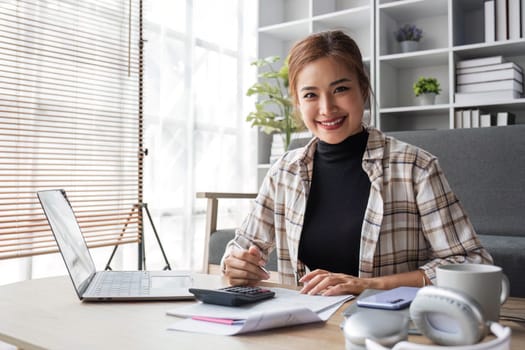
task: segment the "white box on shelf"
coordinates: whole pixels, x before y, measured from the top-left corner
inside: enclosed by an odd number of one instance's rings
[[[495,35],[496,31],[495,24],[495,4],[494,0],[489,0],[484,2],[484,24],[485,38],[485,42],[494,42],[496,38]]]
[[[457,74],[456,79],[457,84],[465,84],[485,82],[512,79],[523,83],[523,73],[513,68],[507,68],[509,69],[494,70],[482,72],[461,74]]]
[[[463,93],[464,92],[479,92],[499,90],[515,90],[522,94],[523,90],[523,83],[513,79],[507,79],[503,80],[487,82],[465,84],[457,84],[457,92]]]
[[[515,124],[515,115],[511,113],[507,112],[498,112],[496,118],[496,125],[499,126],[503,126]]]
[[[520,98],[522,96],[518,91],[510,89],[505,90],[501,90],[481,92],[461,93],[455,93],[455,103],[460,104],[477,104],[487,102],[508,101],[514,99]]]
[[[481,114],[480,117],[480,127],[489,127],[493,125],[495,125],[495,119],[493,115],[491,114]]]

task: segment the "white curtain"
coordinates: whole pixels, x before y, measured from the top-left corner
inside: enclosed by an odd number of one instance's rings
[[[145,9],[145,93],[144,97],[145,145],[148,150],[145,165],[144,195],[153,216],[153,222],[156,227],[172,268],[199,270],[202,264],[205,200],[195,198],[196,191],[256,191],[256,153],[255,132],[244,119],[254,102],[245,98],[245,91],[255,78],[255,72],[250,64],[256,56],[256,0],[157,0],[148,2]],[[249,202],[221,203],[220,220],[227,227],[239,225],[249,206]],[[145,219],[147,268],[160,268],[164,265],[149,222]]]

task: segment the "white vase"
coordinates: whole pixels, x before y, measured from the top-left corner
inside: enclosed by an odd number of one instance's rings
[[[418,47],[418,42],[416,41],[406,40],[408,41],[402,41],[400,42],[401,50],[404,53],[410,52],[417,51]]]
[[[420,105],[431,105],[435,104],[435,100],[437,95],[436,93],[423,93],[418,96],[418,100]]]

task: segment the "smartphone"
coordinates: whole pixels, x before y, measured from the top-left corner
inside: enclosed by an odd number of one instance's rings
[[[378,309],[397,310],[402,309],[408,307],[414,298],[415,298],[416,294],[420,288],[416,287],[398,287],[393,289],[384,291],[378,293],[361,299],[357,299],[357,305],[361,307],[378,308]]]

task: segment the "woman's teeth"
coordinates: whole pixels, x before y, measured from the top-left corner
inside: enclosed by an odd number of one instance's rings
[[[326,126],[333,126],[339,124],[343,121],[344,118],[340,118],[335,120],[329,121],[325,121],[319,122],[323,125]]]

